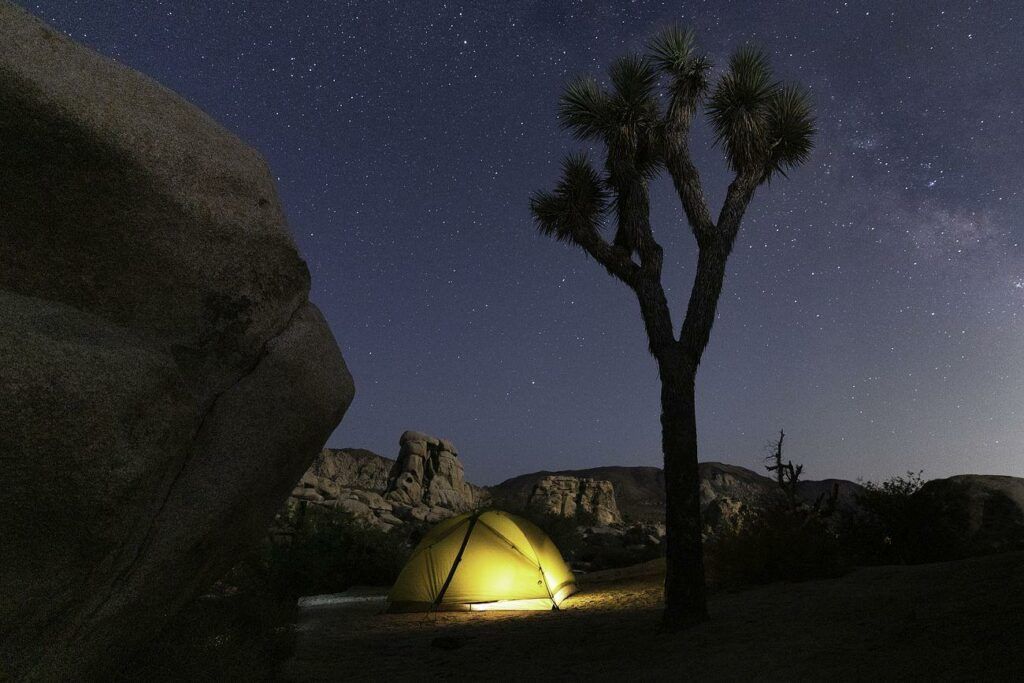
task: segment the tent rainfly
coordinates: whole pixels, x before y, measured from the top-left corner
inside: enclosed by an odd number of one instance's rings
[[[540,610],[557,609],[559,604],[576,590],[575,579],[551,539],[531,522],[503,511],[489,510],[465,513],[441,522],[428,532],[415,549],[389,594],[389,611]]]

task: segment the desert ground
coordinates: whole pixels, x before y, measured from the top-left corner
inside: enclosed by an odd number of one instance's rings
[[[710,600],[711,621],[682,634],[658,633],[661,577],[655,564],[644,570],[582,580],[580,592],[564,602],[559,612],[382,614],[383,600],[370,598],[346,603],[301,607],[295,653],[282,672],[289,680],[528,679],[647,680],[671,678],[789,680],[894,680],[1019,680],[1024,667],[1024,552],[929,565],[863,568],[837,579],[775,584],[732,593],[715,593]]]

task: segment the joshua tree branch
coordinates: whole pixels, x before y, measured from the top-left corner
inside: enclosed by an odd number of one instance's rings
[[[680,342],[686,363],[691,371],[695,371],[709,340],[723,283],[728,252],[724,240],[716,240],[699,249],[697,269],[680,335]]]
[[[663,249],[654,238],[649,217],[649,195],[646,178],[639,174],[631,174],[628,179],[617,184],[616,210],[619,226],[613,248],[637,252],[640,262],[634,281],[627,282],[636,293],[648,338],[650,352],[660,360],[675,344],[671,315],[661,280],[663,261]]]
[[[744,214],[758,184],[758,175],[749,173],[739,173],[730,185],[717,224],[711,233],[698,235],[699,248],[697,270],[680,336],[680,342],[687,363],[695,371],[709,340],[724,279],[726,265]]]
[[[666,360],[667,355],[677,351],[678,345],[674,335],[671,314],[665,293],[659,277],[653,278],[645,275],[638,279],[638,284],[634,288],[640,307],[648,338],[650,352],[661,362]],[[661,246],[657,246],[659,263],[661,256]]]
[[[574,241],[607,270],[612,275],[634,289],[640,275],[640,267],[630,257],[628,248],[614,246],[608,243],[597,230],[593,229],[574,236]]]
[[[717,225],[719,238],[727,241],[728,245],[726,256],[730,251],[741,224],[743,217],[763,174],[749,171],[745,171],[736,174],[735,178],[730,184],[720,212]]]
[[[673,131],[671,123],[667,135],[666,166],[671,176],[684,211],[695,237],[699,244],[712,234],[715,228],[704,194],[698,170],[690,158],[687,136],[689,130]]]
[[[694,235],[699,242],[711,234],[715,226],[706,202],[699,173],[690,156],[689,147],[689,135],[692,117],[696,107],[696,95],[685,95],[678,93],[672,96],[665,118],[664,138],[665,146],[665,164],[673,180],[674,185]]]
[[[649,223],[646,227],[646,239],[641,239],[640,253],[642,264],[638,265],[631,257],[628,247],[609,244],[596,229],[583,232],[575,237],[575,242],[604,267],[609,273],[629,286],[637,296],[648,337],[650,351],[658,358],[674,346],[675,342],[670,310],[660,279],[662,263],[662,247],[651,237]]]

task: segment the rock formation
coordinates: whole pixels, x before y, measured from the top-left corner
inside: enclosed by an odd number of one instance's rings
[[[332,497],[335,490],[344,488],[382,492],[386,490],[388,480],[394,461],[363,449],[325,449],[317,457],[304,476],[304,481],[314,480],[326,498]]]
[[[270,174],[261,157],[202,113],[153,81],[85,49],[4,0],[0,4],[0,409],[0,670],[19,679],[79,679],[100,676],[141,640],[153,637],[170,614],[216,579],[265,531],[273,515],[340,419],[353,396],[353,384],[329,329],[308,299],[309,275],[290,238]]]
[[[392,505],[381,495],[386,491],[389,474],[395,462],[364,449],[336,449],[324,448],[293,490],[289,504],[293,506],[301,502],[343,509],[358,519],[369,525],[386,531],[402,522],[392,514]]]
[[[914,496],[928,514],[917,534],[933,545],[938,559],[1024,549],[1024,479],[1010,476],[980,475],[961,475],[927,482]]]
[[[574,515],[576,509],[571,505],[560,507],[561,496],[546,494],[552,484],[542,484],[545,480],[600,481],[608,483],[609,491],[601,496],[602,500],[611,500],[617,511],[611,525],[619,524],[622,530],[637,525],[655,534],[664,534],[664,512],[665,500],[663,472],[660,468],[641,466],[634,467],[609,466],[588,469],[553,472],[542,471],[513,478],[488,489],[496,505],[513,511],[530,509]],[[755,508],[779,493],[777,485],[769,478],[742,467],[707,461],[699,465],[704,536],[709,537],[722,531],[739,527]],[[817,494],[831,489],[832,479],[827,482],[801,481],[800,494],[812,504]],[[853,496],[860,487],[852,482],[840,482],[840,505],[852,505]],[[534,502],[537,487],[541,489],[538,502]],[[559,485],[571,488],[572,484],[564,483]]]
[[[562,475],[547,475],[537,481],[526,502],[526,508],[545,514],[551,514],[563,517],[576,517],[589,516],[599,525],[619,524],[623,521],[616,502],[614,487],[610,481]]]
[[[324,449],[292,492],[291,505],[303,502],[344,509],[357,519],[373,527],[387,531],[407,521],[435,522],[488,503],[486,491],[465,482],[463,466],[453,443],[447,440],[408,430],[400,438],[398,460],[394,461],[365,450],[355,449]]]
[[[400,437],[400,454],[391,472],[385,497],[394,504],[400,516],[429,521],[437,521],[458,512],[463,512],[472,509],[476,503],[476,497],[471,486],[465,482],[463,466],[459,459],[454,445],[449,441],[413,431],[407,431]]]

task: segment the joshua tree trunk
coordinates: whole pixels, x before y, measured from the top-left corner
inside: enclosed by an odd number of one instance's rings
[[[680,360],[670,360],[661,364],[662,435],[666,494],[667,571],[665,585],[665,608],[663,624],[666,629],[677,630],[707,619],[703,558],[701,538],[697,435],[695,413],[695,373]]]
[[[723,283],[726,263],[732,246],[732,235],[705,238],[699,252],[697,271],[679,340],[665,352],[657,353],[662,389],[662,433],[666,497],[667,566],[663,626],[671,631],[708,619],[706,603],[701,526],[700,492],[695,394],[696,371],[709,340]]]

